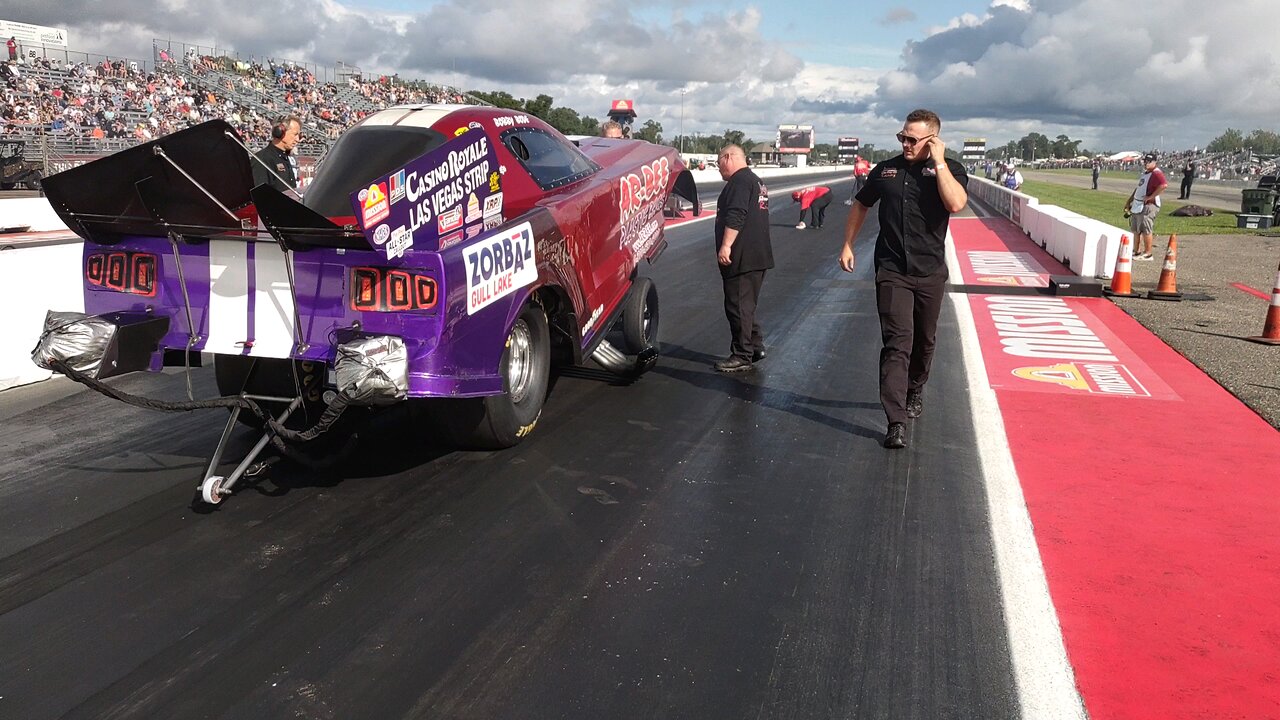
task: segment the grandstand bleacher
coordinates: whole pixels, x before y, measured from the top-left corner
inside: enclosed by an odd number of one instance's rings
[[[50,172],[215,118],[225,119],[254,147],[268,143],[272,118],[293,114],[302,118],[305,140],[297,149],[302,157],[320,157],[343,130],[371,113],[399,103],[484,103],[451,87],[384,77],[364,78],[358,70],[345,66],[330,79],[318,80],[312,66],[288,60],[257,61],[165,41],[156,41],[150,62],[61,51],[61,58],[45,49],[20,48],[19,60],[0,63],[0,139],[25,141],[24,157],[43,163]]]

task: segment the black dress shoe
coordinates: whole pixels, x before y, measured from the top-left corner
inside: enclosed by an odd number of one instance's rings
[[[905,434],[905,423],[899,422],[890,423],[882,446],[889,449],[901,449],[906,447]]]
[[[752,362],[759,362],[765,359],[767,356],[766,350],[763,347],[754,351],[752,355]]]
[[[923,411],[923,403],[922,390],[908,390],[906,401],[906,411],[909,418],[916,418],[920,417]]]
[[[723,360],[716,362],[714,367],[717,371],[728,373],[750,370],[752,366],[752,362],[744,358],[736,356],[731,356]]]

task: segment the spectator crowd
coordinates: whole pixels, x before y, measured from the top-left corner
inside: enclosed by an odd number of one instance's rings
[[[471,100],[455,89],[421,83],[404,83],[395,78],[365,79],[353,73],[339,82],[320,82],[307,67],[290,61],[258,61],[198,54],[194,49],[176,58],[166,49],[157,49],[151,69],[134,60],[104,58],[100,61],[62,62],[56,58],[17,56],[0,64],[0,138],[31,140],[46,133],[63,152],[95,152],[146,141],[215,118],[226,119],[252,146],[267,143],[273,118],[288,114],[301,116],[311,149],[319,153],[346,128],[369,114],[400,103],[463,103]]]

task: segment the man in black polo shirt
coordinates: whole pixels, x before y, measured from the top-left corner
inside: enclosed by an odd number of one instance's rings
[[[277,120],[272,127],[271,142],[255,154],[257,159],[251,162],[255,185],[267,184],[283,192],[297,188],[297,160],[292,151],[301,139],[301,122],[299,118],[291,115]]]
[[[945,145],[938,136],[941,122],[936,113],[921,109],[910,112],[898,137],[903,153],[874,167],[848,218],[839,263],[847,273],[855,270],[854,242],[871,207],[881,200],[878,214],[880,226],[874,253],[877,306],[881,324],[883,345],[880,356],[880,395],[889,425],[883,446],[895,449],[905,447],[905,419],[917,417],[923,412],[922,392],[929,375],[947,271],[945,263],[945,241],[950,215],[963,209],[967,203],[967,175],[961,163],[944,158]]]
[[[744,150],[736,145],[728,145],[719,153],[718,168],[726,184],[718,198],[715,231],[717,255],[725,297],[725,310],[731,333],[730,356],[714,364],[717,371],[724,372],[737,372],[751,369],[753,363],[764,359],[765,351],[761,330],[755,318],[759,295],[766,270],[774,266],[769,229],[768,190],[761,181],[747,166]]]

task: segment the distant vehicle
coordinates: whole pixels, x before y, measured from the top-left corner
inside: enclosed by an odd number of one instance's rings
[[[26,189],[39,190],[42,174],[42,167],[40,163],[24,159],[25,141],[4,140],[0,142],[0,190]]]
[[[50,177],[44,187],[55,210],[84,240],[85,317],[51,319],[44,339],[57,345],[59,322],[74,332],[88,327],[107,339],[73,353],[48,356],[90,380],[182,363],[197,353],[213,353],[219,391],[273,407],[279,417],[250,420],[274,428],[300,407],[333,408],[340,394],[354,404],[384,405],[411,398],[439,399],[427,414],[458,446],[498,448],[516,444],[536,427],[548,390],[551,364],[573,365],[591,358],[618,374],[639,376],[657,361],[658,308],[656,287],[637,273],[641,261],[654,261],[665,247],[663,209],[674,191],[700,211],[695,183],[674,149],[639,141],[581,138],[576,145],[535,116],[494,108],[449,105],[398,107],[375,113],[342,135],[321,163],[301,202],[264,185],[252,188],[251,156],[234,130],[222,120],[212,121]],[[221,445],[200,488],[204,501],[217,504],[239,478],[213,476]],[[604,337],[619,321],[625,348],[614,348]]]

